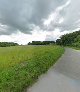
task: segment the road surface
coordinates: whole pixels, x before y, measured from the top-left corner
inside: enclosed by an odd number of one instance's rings
[[[66,48],[66,50],[64,54],[52,68],[50,69],[49,70],[46,74],[42,75],[37,82],[38,83],[36,83],[26,91],[29,92],[80,92],[80,51],[68,48]]]

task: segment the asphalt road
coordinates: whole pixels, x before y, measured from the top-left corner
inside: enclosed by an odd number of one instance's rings
[[[70,48],[66,48],[66,50],[64,54],[52,68],[50,69],[49,70],[46,74],[42,75],[37,82],[38,83],[36,83],[26,91],[29,92],[80,92],[80,51],[71,49]]]

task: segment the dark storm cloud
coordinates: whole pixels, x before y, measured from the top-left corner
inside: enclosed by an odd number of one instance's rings
[[[29,32],[33,30],[33,26],[32,25],[40,26],[42,22],[41,21],[42,19],[47,18],[47,17],[51,12],[55,10],[55,8],[64,3],[64,0],[0,0],[0,22],[2,25],[6,25],[8,27],[3,29],[8,31],[6,31],[0,30],[1,31],[0,34],[10,34],[18,30],[23,32],[26,33],[31,33]]]
[[[80,15],[80,11],[79,13],[80,9],[79,7],[80,5],[80,0],[71,0],[71,1],[70,5],[65,7],[58,12],[54,11],[60,7],[61,7],[65,5],[69,0],[0,0],[0,24],[3,25],[5,25],[0,27],[0,34],[9,34],[19,31],[29,34],[34,28],[35,26],[39,26],[43,31],[44,29],[49,31],[51,30],[55,30],[53,29],[58,28],[62,30],[63,31],[68,30],[72,30],[79,27],[80,20],[79,22]],[[43,26],[43,21],[41,20],[46,19],[47,19],[50,14],[54,12],[59,14],[57,15],[56,20],[57,21],[52,21],[52,22],[49,27]],[[61,17],[65,18],[63,22],[59,24],[58,22]],[[5,26],[7,27],[4,27]]]

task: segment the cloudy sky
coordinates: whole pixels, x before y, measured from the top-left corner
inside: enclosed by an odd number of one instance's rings
[[[0,0],[0,41],[16,42],[20,44],[26,44],[30,41],[37,40],[37,41],[50,40],[55,40],[61,36],[62,35],[66,33],[72,32],[80,29],[80,0]]]

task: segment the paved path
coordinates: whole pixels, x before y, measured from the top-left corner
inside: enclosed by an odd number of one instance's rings
[[[45,74],[40,77],[37,83],[36,83],[31,87],[29,88],[27,92],[80,92],[80,51],[67,48],[66,49],[66,50],[64,54],[58,61],[54,66],[55,67],[53,67]]]

